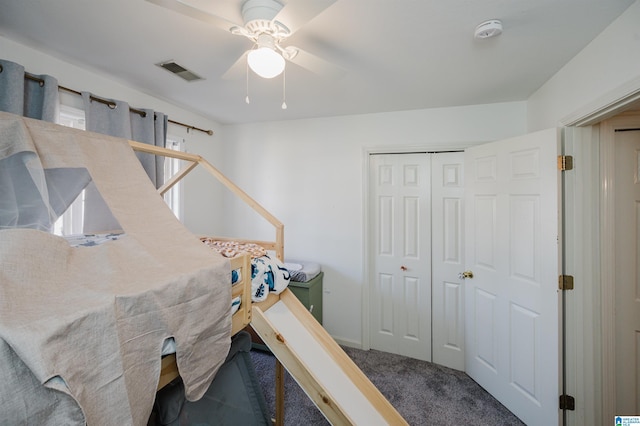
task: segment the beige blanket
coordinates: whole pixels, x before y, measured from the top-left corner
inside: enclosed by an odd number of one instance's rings
[[[127,236],[95,247],[71,248],[64,239],[37,229],[3,227],[0,234],[0,424],[76,425],[145,425],[153,404],[160,368],[160,353],[163,341],[170,336],[176,339],[178,365],[189,400],[199,399],[207,388],[228,352],[230,340],[230,268],[227,260],[203,244],[177,221],[148,179],[126,140],[71,129],[0,112],[0,168],[29,167],[31,179],[43,198],[42,205],[20,206],[21,210],[32,209],[38,216],[53,215],[47,199],[61,188],[47,189],[51,173],[32,173],[39,168],[64,175],[66,171],[86,169]]]

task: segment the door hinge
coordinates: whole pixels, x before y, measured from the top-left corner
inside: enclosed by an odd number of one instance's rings
[[[558,170],[563,171],[572,170],[573,168],[573,157],[571,156],[565,155],[561,155],[557,157]]]
[[[559,289],[562,290],[573,290],[574,288],[574,280],[573,276],[569,275],[560,275],[559,278]]]
[[[569,410],[574,411],[575,409],[575,398],[569,395],[564,394],[566,395],[560,395],[559,401],[559,405],[561,410]]]

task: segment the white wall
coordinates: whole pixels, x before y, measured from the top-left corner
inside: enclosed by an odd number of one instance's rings
[[[26,46],[0,36],[0,57],[23,65],[26,71],[35,74],[47,74],[56,77],[60,85],[78,91],[88,91],[96,95],[128,102],[131,107],[150,108],[166,113],[173,120],[204,129],[214,130],[214,137],[197,131],[188,131],[184,127],[170,124],[167,132],[185,139],[186,150],[202,155],[215,165],[221,158],[221,150],[220,125],[210,120],[159,99],[123,85],[108,76],[79,67]],[[221,189],[202,171],[194,171],[192,176],[187,176],[185,183],[185,195],[186,199],[184,221],[188,228],[197,233],[219,233],[222,213],[220,204],[215,201]],[[212,194],[212,197],[202,196],[202,194]],[[75,95],[64,95],[67,99]]]
[[[640,0],[638,0],[537,91],[528,99],[528,129],[532,131],[560,125],[566,118],[590,112],[615,100],[614,92],[621,95],[640,90]]]
[[[479,142],[515,136],[526,132],[526,107],[524,102],[498,104],[290,121],[224,126],[225,163],[221,170],[285,224],[285,257],[320,262],[324,271],[324,326],[338,341],[357,346],[362,342],[361,300],[363,284],[363,167],[365,150],[383,147],[388,149],[442,147],[462,148]],[[252,220],[253,216],[233,202],[228,202],[227,219],[230,234],[240,237],[254,235],[264,239],[273,239],[274,235],[264,223]]]
[[[602,182],[600,174],[599,132],[597,128],[567,128],[566,152],[574,156],[576,168],[567,175],[566,199],[567,231],[567,273],[575,276],[576,290],[567,294],[567,373],[566,391],[576,397],[576,410],[567,412],[567,425],[597,425],[610,420],[603,404],[603,382],[606,378],[602,366],[602,351],[611,351],[609,347],[602,348],[600,288],[600,211],[598,207]],[[640,93],[640,0],[636,0],[627,10],[528,99],[528,131],[575,122],[593,116],[594,112],[607,111],[616,106],[627,96]]]

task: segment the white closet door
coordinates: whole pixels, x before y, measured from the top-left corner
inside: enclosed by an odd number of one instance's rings
[[[457,276],[464,269],[464,239],[463,235],[464,217],[464,178],[463,169],[464,153],[460,152],[431,154],[432,180],[432,282],[433,362],[442,365],[459,370],[464,370],[464,294],[463,281]]]
[[[558,278],[559,274],[559,210],[558,201],[560,173],[556,168],[560,137],[556,128],[470,148],[465,153],[465,192],[466,242],[465,261],[475,277],[465,280],[466,325],[465,358],[467,373],[528,425],[554,425],[559,423],[559,335],[560,331]]]
[[[373,349],[399,354],[423,360],[431,361],[431,265],[430,232],[431,213],[430,198],[430,171],[428,154],[385,154],[370,156],[370,211],[372,215],[372,240],[374,247],[371,276],[373,281],[370,293],[370,342]]]

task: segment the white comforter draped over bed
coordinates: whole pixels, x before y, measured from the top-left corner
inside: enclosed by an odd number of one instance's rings
[[[58,170],[63,176],[66,171],[85,167],[127,236],[95,247],[71,248],[66,240],[36,229],[11,229],[2,219],[14,214],[0,206],[0,424],[36,424],[145,425],[153,404],[160,368],[160,353],[164,339],[175,337],[178,365],[189,399],[198,399],[204,393],[227,354],[230,341],[230,270],[228,261],[205,246],[178,222],[155,191],[126,140],[69,129],[0,112],[0,168],[9,162],[19,168],[26,158],[30,166],[41,164],[43,170]],[[50,209],[46,201],[17,209]],[[31,186],[47,189],[46,172],[42,180]],[[57,191],[59,187],[45,190],[43,199]]]

